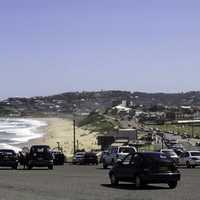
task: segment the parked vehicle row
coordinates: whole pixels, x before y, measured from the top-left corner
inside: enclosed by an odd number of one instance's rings
[[[165,154],[170,158],[177,164],[175,165],[182,166],[186,166],[188,168],[195,168],[196,166],[200,166],[200,151],[187,151],[183,152],[178,156],[173,149],[161,149],[161,151],[160,152]]]
[[[103,168],[107,168],[107,166],[112,165],[112,167],[108,173],[111,185],[117,186],[120,182],[131,182],[135,183],[136,187],[139,188],[148,184],[153,183],[166,183],[172,189],[176,187],[178,182],[181,178],[181,175],[179,171],[177,166],[185,166],[189,168],[193,167],[200,166],[200,151],[187,151],[178,156],[173,149],[161,149],[160,152],[137,152],[136,148],[132,146],[111,146],[108,150],[103,152],[100,159],[103,165]],[[18,163],[22,164],[28,168],[28,169],[32,169],[34,167],[46,167],[51,170],[54,166],[54,164],[64,164],[65,159],[64,154],[58,151],[52,151],[48,145],[33,145],[28,153],[27,151],[24,157],[23,155],[23,161],[13,150],[5,149],[0,149],[0,166],[6,167],[10,167],[17,170]],[[99,164],[98,158],[96,153],[92,152],[77,152],[72,160],[72,164]]]
[[[24,166],[24,168],[31,169],[34,167],[48,167],[48,169],[53,169],[54,164],[55,165],[63,165],[65,161],[65,157],[63,153],[59,151],[52,151],[48,145],[34,145],[29,149],[31,150],[26,149],[26,152],[20,152],[17,154],[14,150],[8,149],[0,149],[0,167],[10,167],[14,169],[17,169],[19,164]]]

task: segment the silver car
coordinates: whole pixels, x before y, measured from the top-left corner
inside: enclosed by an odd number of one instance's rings
[[[161,149],[160,152],[165,154],[169,157],[177,164],[178,164],[179,160],[179,158],[177,154],[175,153],[173,149]]]
[[[196,166],[200,166],[200,151],[188,151],[184,152],[184,153],[180,155],[179,161],[179,165],[182,165],[188,167],[186,168],[191,168],[191,167],[195,168]]]

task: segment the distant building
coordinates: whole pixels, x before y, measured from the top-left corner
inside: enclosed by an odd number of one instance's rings
[[[111,145],[113,142],[121,140],[125,140],[129,142],[135,142],[137,139],[137,130],[135,129],[120,129],[118,130],[109,132],[103,135],[101,135],[97,137],[98,145],[101,145],[102,147],[102,149],[107,149],[107,147]]]

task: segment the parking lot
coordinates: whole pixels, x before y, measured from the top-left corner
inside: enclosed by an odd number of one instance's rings
[[[0,200],[21,200],[25,199],[44,200],[76,200],[89,200],[87,199],[96,200],[104,199],[107,200],[145,200],[168,199],[192,200],[196,200],[200,199],[199,184],[200,186],[200,168],[190,169],[180,169],[182,176],[180,181],[176,189],[169,189],[167,185],[163,184],[155,185],[149,185],[142,189],[136,189],[134,184],[123,183],[116,187],[111,187],[107,174],[108,174],[108,170],[103,170],[101,165],[95,166],[83,166],[66,164],[63,166],[57,166],[52,170],[48,170],[45,168],[35,168],[32,170],[26,170],[20,169],[16,170],[4,169],[0,170]]]

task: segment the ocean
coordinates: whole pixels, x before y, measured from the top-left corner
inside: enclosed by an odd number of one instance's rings
[[[30,140],[38,138],[43,136],[44,133],[41,132],[41,129],[39,130],[40,127],[44,127],[48,125],[45,122],[33,119],[15,118],[0,118],[0,148],[11,148],[17,151],[20,149],[16,146],[19,146],[19,144],[28,142]]]

